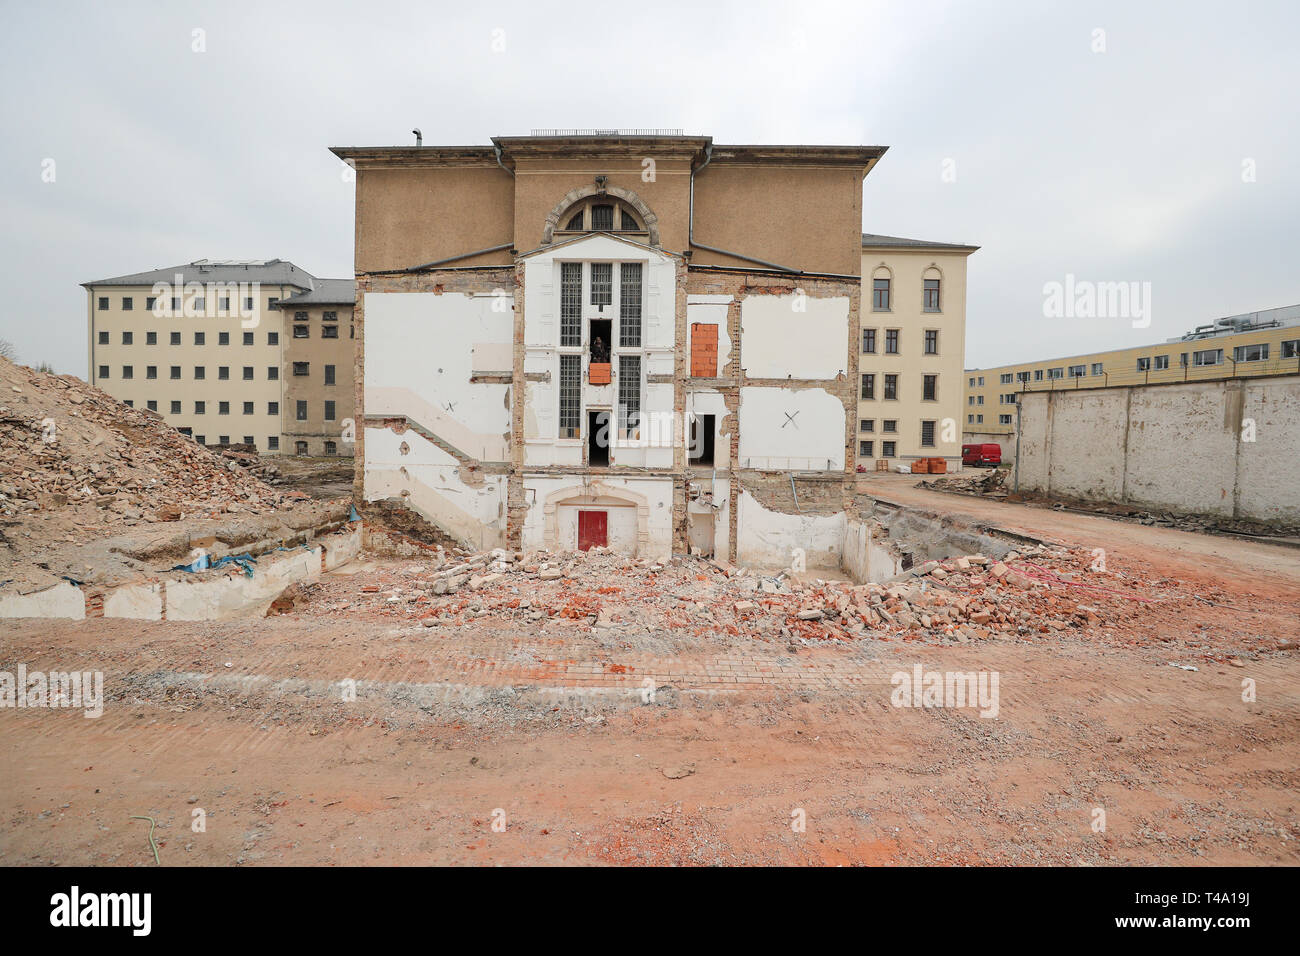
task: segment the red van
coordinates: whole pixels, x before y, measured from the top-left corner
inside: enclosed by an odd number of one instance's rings
[[[1001,450],[999,444],[991,443],[983,443],[979,444],[966,444],[962,446],[962,466],[997,466],[1001,464]]]

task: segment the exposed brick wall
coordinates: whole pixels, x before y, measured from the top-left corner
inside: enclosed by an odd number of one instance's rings
[[[717,326],[710,323],[692,323],[691,328],[691,378],[712,378],[717,376],[718,343]]]

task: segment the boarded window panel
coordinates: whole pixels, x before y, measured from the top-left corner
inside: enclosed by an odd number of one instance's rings
[[[579,438],[581,374],[581,355],[560,355],[559,408],[559,437],[564,438]]]
[[[621,434],[627,438],[634,438],[640,422],[641,398],[641,357],[632,355],[619,355],[618,384],[619,395],[618,424]]]
[[[582,268],[581,263],[561,263],[561,323],[560,346],[579,346],[581,342],[581,300]]]
[[[591,263],[591,306],[606,306],[612,303],[612,263]]]
[[[713,378],[717,376],[717,352],[718,330],[717,325],[705,323],[693,323],[691,331],[691,377]]]
[[[626,348],[637,348],[641,347],[642,311],[642,263],[622,263],[620,269],[620,322],[619,326],[620,346]]]

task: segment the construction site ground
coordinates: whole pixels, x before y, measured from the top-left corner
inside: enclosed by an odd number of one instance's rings
[[[111,620],[3,622],[0,650],[6,668],[104,671],[107,704],[97,720],[69,708],[0,711],[0,864],[153,865],[148,815],[165,865],[529,864],[1292,864],[1300,863],[1300,551],[1276,544],[1197,534],[917,489],[912,475],[874,477],[862,486],[892,502],[981,522],[1063,547],[1011,567],[1041,583],[1030,597],[1009,596],[1008,626],[913,629],[840,624],[795,612],[845,599],[849,583],[819,586],[812,570],[793,594],[734,594],[745,580],[700,559],[677,559],[662,568],[610,558],[563,564],[563,575],[484,575],[475,588],[435,594],[427,561],[366,559],[324,577],[266,619],[196,623]],[[998,672],[1001,696],[996,718],[969,708],[894,706],[892,674],[923,670]]]

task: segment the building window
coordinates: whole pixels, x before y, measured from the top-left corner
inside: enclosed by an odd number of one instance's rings
[[[884,387],[883,398],[886,400],[897,400],[898,378],[898,374],[886,374],[884,377]]]
[[[194,345],[201,346],[205,344],[205,333],[200,331],[194,333]]]
[[[230,342],[229,332],[218,332],[218,344],[222,346],[228,346]]]
[[[861,377],[861,399],[874,399],[875,374],[871,373],[864,373]]]
[[[250,366],[242,367],[242,379],[245,381],[252,381],[254,378],[254,367]]]
[[[1103,374],[1103,363],[1092,363],[1091,368],[1091,374],[1094,376],[1098,376]],[[1166,358],[1166,365],[1167,363],[1167,356]]]
[[[968,381],[968,387],[972,388],[975,387],[976,381],[974,377],[970,377]]]
[[[181,297],[171,297],[171,310],[174,315],[182,315],[182,301]]]
[[[886,458],[891,458],[896,456],[896,442],[892,441],[882,441],[882,456]]]
[[[977,414],[977,424],[982,424],[984,419],[982,414]]]
[[[296,339],[304,339],[309,338],[309,326],[305,325],[293,325],[293,337]]]
[[[230,300],[229,296],[221,296],[218,301],[218,310],[223,313],[228,313],[230,308]]]
[[[581,356],[573,354],[560,355],[559,394],[559,438],[579,438],[580,431]]]
[[[245,331],[242,335],[242,344],[246,346],[254,345],[254,332]]]
[[[179,380],[181,377],[181,367],[177,366],[171,366],[169,369],[169,377],[173,380]]]
[[[271,366],[267,368],[267,380],[279,380],[279,366]]]
[[[129,331],[122,331],[122,345],[133,345],[133,332]]]
[[[124,365],[122,368],[122,379],[133,379],[133,366],[129,365]]]
[[[332,421],[336,420],[336,402],[333,400],[326,400],[324,403],[324,421]]]
[[[169,333],[169,345],[178,346],[181,344],[181,333],[178,331],[173,331]]]
[[[109,365],[99,365],[99,373],[97,377],[100,379],[107,379],[110,377],[109,372]]]
[[[204,380],[206,376],[206,371],[204,366],[196,366],[194,369],[194,380]]]
[[[145,308],[149,311],[154,311],[156,306],[156,297],[150,296],[146,298],[146,304]]]
[[[275,309],[279,303],[280,299],[276,297],[269,297],[267,301],[267,307],[271,309]]]
[[[1167,370],[1169,367],[1169,355],[1157,355],[1154,360],[1154,368],[1157,370]]]
[[[1151,361],[1149,357],[1141,357],[1136,360],[1136,371],[1140,373],[1150,371]]]
[[[875,354],[876,350],[876,337],[877,329],[862,329],[862,352],[865,354]]]
[[[146,331],[146,345],[157,345],[157,331]]]
[[[194,404],[194,414],[198,415],[205,414],[206,408],[206,403],[203,401],[196,401]]]
[[[229,401],[219,401],[219,415],[229,415],[230,411],[230,405]],[[223,440],[223,444],[228,443]]]
[[[594,204],[590,207],[591,219],[591,231],[612,231],[614,220],[614,206],[607,204]]]
[[[255,413],[255,403],[252,401],[246,401],[242,403],[242,413],[246,415],[250,415]]]
[[[296,400],[296,421],[306,421],[308,417],[307,402],[306,400]]]
[[[872,307],[873,311],[890,311],[890,278],[874,278],[873,283],[873,294]]]
[[[637,355],[620,355],[618,372],[619,376],[618,389],[618,424],[622,435],[627,438],[636,438],[639,431],[641,403],[641,357]]]
[[[310,363],[305,361],[301,362],[292,362],[292,371],[294,376],[302,377],[303,376],[309,376]]]
[[[271,346],[278,345],[278,332],[268,332],[267,337],[267,344]]]
[[[229,380],[229,366],[220,366],[218,369],[218,380]]]
[[[1000,376],[1000,384],[1011,384],[1013,380],[1013,375],[1010,373],[1002,373]]]
[[[939,334],[938,330],[926,330],[924,334],[924,354],[931,355],[938,355],[938,338]]]
[[[921,439],[920,443],[922,447],[935,447],[935,428],[936,422],[932,420],[923,420],[921,423]]]
[[[202,445],[206,444],[205,435],[194,435],[194,439],[198,444]]]
[[[110,345],[110,333],[107,331],[100,331],[98,334],[98,345]]]
[[[1026,383],[1029,381],[1029,377],[1030,373],[1027,371],[1016,372],[1016,381],[1022,383]]]
[[[327,324],[322,326],[322,339],[338,339],[338,326]]]
[[[304,323],[308,322],[308,313],[305,311],[295,311],[293,315],[293,321]]]
[[[1198,366],[1210,366],[1222,364],[1224,354],[1222,349],[1215,350],[1205,350],[1193,352],[1193,365]]]
[[[267,442],[268,450],[279,450],[279,436],[269,436]]]
[[[243,438],[243,444],[248,445],[253,445],[255,442],[254,436],[245,435]]]
[[[1010,425],[1012,421],[1012,416],[1009,414],[999,414],[999,425]]]
[[[267,413],[271,415],[279,415],[279,401],[269,401],[267,407]]]
[[[1035,381],[1042,381],[1044,377],[1044,369],[1037,369],[1033,371],[1033,377]]]
[[[933,401],[937,400],[937,375],[931,374],[923,375],[923,401]]]
[[[885,336],[885,354],[899,354],[899,341],[900,331],[897,329],[887,329]]]
[[[157,400],[148,400],[146,404],[149,411],[157,412],[158,405]]]
[[[98,307],[100,311],[107,311],[109,308],[109,299],[106,295],[98,298]]]
[[[860,420],[860,431],[864,433],[870,433],[874,432],[874,420]]]
[[[1080,378],[1085,376],[1086,372],[1086,366],[1084,365],[1069,366],[1069,376],[1075,378]]]
[[[157,380],[157,366],[150,365],[146,367],[146,378],[150,380]]]
[[[133,311],[133,297],[123,297],[121,301],[122,302],[121,307],[123,311]]]
[[[985,403],[985,396],[981,393],[977,398],[977,404],[981,406]]]
[[[859,456],[865,458],[870,458],[873,454],[874,442],[865,440],[859,442]]]
[[[295,441],[295,454],[301,456],[306,456],[308,453],[308,443],[304,440]]]
[[[333,455],[337,454],[337,445],[335,441],[331,440],[324,441],[324,450],[326,455]]]
[[[1300,357],[1300,339],[1295,340],[1286,340],[1281,343],[1281,356],[1283,359]]]
[[[975,395],[968,395],[968,405],[974,405],[975,401]]]
[[[620,267],[620,321],[619,325],[620,347],[627,348],[639,348],[641,344],[642,302],[642,263],[622,263]]]
[[[1063,379],[1064,369],[1061,367],[1048,369],[1048,379]]]
[[[974,418],[975,418],[974,414],[968,414],[968,424],[973,424],[974,422]]]
[[[897,420],[890,419],[882,420],[882,428],[885,433],[897,433]]]
[[[177,400],[170,401],[170,414],[176,415],[181,413],[181,402]]]
[[[251,297],[246,297],[244,300],[244,310],[251,313],[254,308],[254,299]]]
[[[324,385],[331,386],[336,384],[336,366],[331,364],[324,365]]]
[[[1015,393],[1004,393],[1000,395],[1000,404],[1016,404],[1016,397]]]
[[[940,312],[940,279],[924,279],[923,298],[923,311],[928,312]]]
[[[581,297],[582,265],[578,263],[561,263],[561,315],[560,346],[565,347],[581,346]]]
[[[336,310],[328,310],[322,312],[322,321],[329,323],[337,323],[338,319],[338,314]]]
[[[1256,344],[1254,345],[1235,346],[1233,358],[1235,362],[1242,362],[1263,361],[1268,359],[1269,355],[1269,344]]]
[[[612,263],[591,263],[591,279],[590,302],[592,306],[603,307],[612,303]]]

